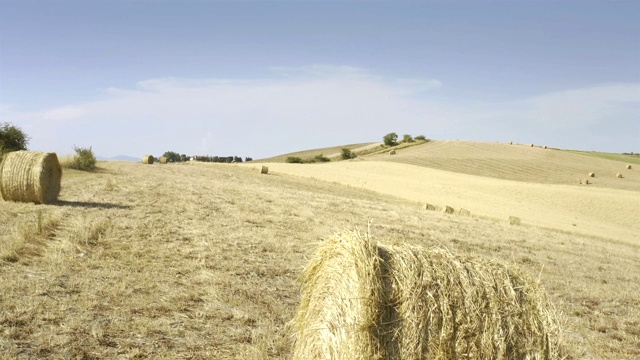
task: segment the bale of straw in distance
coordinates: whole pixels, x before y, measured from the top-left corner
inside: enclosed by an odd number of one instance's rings
[[[62,171],[56,154],[52,153],[28,151],[17,151],[5,154],[3,162],[0,165],[0,192],[4,200],[20,202],[31,202],[45,204],[52,203],[56,201],[61,189],[61,183]]]
[[[435,206],[431,204],[427,203],[426,202],[424,209],[427,210],[431,211],[435,211]]]
[[[459,213],[459,215],[464,216],[468,216],[466,217],[470,216],[470,211],[463,208],[460,208]]]
[[[545,145],[545,146],[542,147],[545,149],[549,148]]]
[[[510,140],[509,145],[512,145],[514,143],[511,141]]]
[[[623,178],[623,175],[621,173],[617,173],[616,177],[619,178]]]
[[[348,232],[331,237],[319,247],[301,276],[301,301],[297,312],[291,323],[294,334],[293,359],[552,359],[559,358],[561,353],[560,328],[551,304],[543,291],[535,281],[519,270],[493,261],[470,258],[454,254],[445,249],[428,249],[404,244],[394,245],[376,244],[368,237],[355,232]]]
[[[587,175],[589,175],[589,177],[595,177],[595,173],[591,172]]]
[[[530,144],[530,147],[534,147],[534,144]]]
[[[154,157],[151,155],[144,155],[142,159],[143,164],[153,164],[154,162]]]
[[[162,156],[159,160],[160,164],[167,164],[168,162],[168,158],[163,156],[163,158]]]
[[[449,206],[445,206],[443,210],[443,213],[452,214],[456,211],[453,208]]]
[[[509,218],[508,220],[510,225],[521,225],[521,219],[518,217],[513,216],[509,216]]]
[[[395,155],[396,153],[396,151],[395,150],[391,150],[390,152],[389,150],[389,155]]]
[[[268,174],[269,169],[268,168],[267,166],[262,166],[261,169],[261,174]]]
[[[632,169],[632,165],[626,165],[626,169]]]

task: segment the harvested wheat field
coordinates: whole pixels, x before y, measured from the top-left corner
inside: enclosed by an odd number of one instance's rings
[[[637,191],[614,188],[525,183],[446,172],[413,165],[365,160],[358,163],[372,167],[352,167],[358,161],[289,167],[284,164],[175,164],[171,166],[144,166],[131,162],[100,162],[96,173],[65,170],[57,203],[48,205],[0,201],[0,354],[7,359],[48,358],[88,358],[290,359],[293,355],[293,329],[289,325],[301,303],[301,274],[318,248],[336,233],[359,227],[373,239],[426,248],[435,247],[517,269],[536,281],[564,320],[563,346],[572,359],[634,359],[640,357],[640,272],[639,242],[631,236],[637,227],[631,220]],[[423,210],[425,203],[470,210],[470,217]],[[563,202],[565,191],[578,198],[571,208]],[[544,210],[559,216],[559,224],[548,223]],[[523,218],[521,227],[507,224],[510,215]],[[574,231],[564,231],[564,221],[575,221]],[[486,192],[492,189],[506,189],[505,196]],[[261,166],[269,166],[269,176],[260,175]],[[546,193],[546,201],[532,195],[537,192]],[[404,176],[377,178],[389,172]],[[628,175],[617,181],[635,181]],[[401,158],[408,148],[392,158]],[[406,193],[390,191],[405,188]]]

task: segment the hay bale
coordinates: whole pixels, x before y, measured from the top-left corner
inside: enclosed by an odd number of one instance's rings
[[[160,164],[167,164],[168,162],[168,158],[163,156],[163,158],[162,156],[159,160]]]
[[[595,173],[591,172],[587,175],[590,177],[595,177]]]
[[[154,157],[151,155],[144,155],[142,159],[142,163],[145,164],[153,164],[154,162]]]
[[[623,178],[623,175],[621,173],[617,173],[616,177],[619,178]]]
[[[453,208],[449,206],[445,206],[443,210],[443,213],[452,214],[456,211]]]
[[[509,145],[512,145],[514,143],[511,141],[510,140]]]
[[[462,207],[459,211],[459,215],[464,216],[468,216],[466,217],[470,216],[470,211],[467,210],[463,208]]]
[[[509,216],[509,218],[508,220],[510,225],[521,225],[521,219],[518,217],[513,216]]]
[[[3,162],[0,165],[0,192],[4,200],[20,202],[31,202],[43,204],[47,204],[55,202],[60,192],[62,172],[56,153],[35,152],[31,151],[17,151],[5,154]]]
[[[530,144],[530,147],[534,147],[534,144]]]
[[[427,203],[426,203],[424,208],[425,210],[434,211],[436,210],[434,205]]]
[[[545,145],[545,146],[542,147],[545,149],[549,148]]]
[[[445,249],[428,249],[407,245],[388,245],[376,244],[367,236],[349,232],[331,237],[320,246],[301,276],[301,299],[299,308],[291,324],[294,334],[293,359],[530,359],[558,358],[561,351],[559,339],[560,329],[547,296],[534,280],[519,270],[493,261],[476,259],[453,254]]]
[[[262,166],[261,170],[261,174],[268,174],[268,170],[269,170],[267,166]]]
[[[389,155],[395,155],[396,153],[396,151],[395,150],[391,150],[390,152],[389,150]]]
[[[626,165],[626,169],[632,169],[632,165]]]

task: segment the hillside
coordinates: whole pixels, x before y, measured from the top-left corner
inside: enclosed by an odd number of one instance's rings
[[[321,154],[331,159],[338,160],[342,149],[346,148],[352,151],[359,151],[380,145],[381,143],[372,142],[370,143],[363,143],[329,147],[316,149],[299,151],[285,154],[273,157],[256,160],[252,161],[255,163],[284,163],[288,157],[298,157],[302,159],[312,158]]]
[[[359,228],[380,242],[398,242],[440,247],[517,266],[542,283],[556,307],[567,318],[566,348],[573,359],[636,359],[640,354],[637,338],[640,333],[640,259],[638,242],[625,236],[633,230],[631,217],[616,218],[638,192],[616,189],[545,184],[533,184],[468,175],[391,162],[366,160],[307,165],[268,163],[270,175],[260,175],[260,164],[224,164],[202,163],[151,165],[129,162],[102,162],[97,173],[65,170],[59,204],[39,205],[0,201],[0,330],[0,352],[2,358],[181,358],[204,359],[290,359],[291,336],[287,327],[299,303],[299,275],[318,244],[340,230]],[[584,211],[574,213],[578,227],[587,233],[552,230],[533,225],[528,213],[550,211],[562,221],[573,213],[562,203],[570,197],[584,203]],[[438,205],[463,206],[471,199],[470,217],[423,210],[420,195]],[[523,219],[522,226],[509,226],[503,217],[478,216],[488,208],[511,215],[516,203]],[[587,234],[611,230],[615,241]]]

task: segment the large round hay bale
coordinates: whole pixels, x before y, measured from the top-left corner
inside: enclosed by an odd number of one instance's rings
[[[510,225],[521,225],[521,219],[518,217],[513,216],[509,216],[508,221]]]
[[[632,169],[632,165],[626,165],[626,169]]]
[[[449,206],[445,206],[443,209],[443,213],[452,214],[455,212],[454,208],[453,208]]]
[[[545,144],[543,147],[543,149],[547,149],[548,148]]]
[[[445,249],[427,249],[406,244],[394,245],[376,244],[369,238],[356,233],[343,233],[327,240],[319,247],[301,276],[301,301],[291,326],[294,333],[293,359],[553,359],[561,357],[560,331],[559,322],[546,295],[537,282],[518,269],[495,262],[456,255]]]
[[[534,144],[530,144],[530,147],[534,147]]]
[[[45,204],[52,203],[56,201],[61,189],[61,183],[62,171],[56,153],[25,151],[17,151],[6,154],[3,161],[0,165],[0,192],[4,200],[20,202],[31,202]]]
[[[268,168],[267,166],[262,166],[261,169],[261,174],[268,174],[269,169]]]
[[[619,178],[623,178],[623,175],[621,173],[617,173],[616,177]]]
[[[164,156],[159,159],[160,164],[167,164],[168,162],[168,157],[164,157]]]
[[[144,155],[142,159],[142,163],[145,164],[153,164],[154,162],[154,157],[151,155]]]
[[[395,155],[396,153],[396,151],[395,150],[391,150],[390,152],[389,150],[389,155]]]
[[[590,177],[595,177],[595,173],[591,172],[587,175]]]

